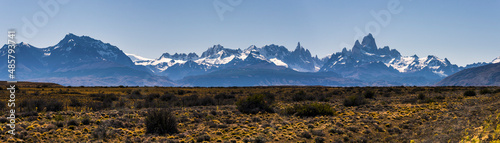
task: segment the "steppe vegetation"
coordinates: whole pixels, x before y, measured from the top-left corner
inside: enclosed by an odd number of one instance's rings
[[[65,87],[56,85],[24,83],[19,86],[16,98],[16,135],[12,136],[5,133],[0,136],[0,141],[47,142],[404,142],[492,142],[500,140],[500,87],[285,87],[244,87],[208,88],[196,87],[190,88],[168,87]],[[5,84],[1,86],[0,110],[6,111],[10,108],[6,106],[8,95]],[[1,132],[7,132],[7,112],[1,112],[0,127]]]

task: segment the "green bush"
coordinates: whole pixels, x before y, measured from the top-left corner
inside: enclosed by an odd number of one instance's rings
[[[422,93],[421,92],[418,96],[418,99],[422,100],[426,99],[426,95]]]
[[[347,97],[346,97],[343,102],[344,106],[357,106],[362,105],[367,103],[367,102],[364,97],[365,96],[356,95],[352,95]]]
[[[300,134],[301,137],[309,139],[313,137],[312,136],[308,131],[305,131]]]
[[[335,115],[336,113],[333,109],[329,104],[313,103],[309,103],[307,104],[295,105],[292,107],[286,108],[285,110],[285,114],[292,115],[294,115],[304,117],[311,117],[324,115],[327,116]]]
[[[70,99],[70,102],[69,106],[76,107],[80,107],[84,105],[78,100],[78,99],[73,97],[73,98]]]
[[[0,101],[0,110],[4,110],[6,107],[7,103],[6,103],[2,101]]]
[[[170,110],[166,109],[152,109],[148,111],[147,116],[145,121],[146,127],[146,133],[165,134],[173,134],[178,132],[177,126],[177,122],[176,117],[172,114]]]
[[[480,90],[480,94],[484,95],[485,94],[491,94],[492,93],[489,89],[485,88],[485,89]]]
[[[160,98],[160,94],[154,93],[147,95],[145,99],[148,101],[153,101],[155,99]]]
[[[326,141],[325,138],[321,137],[316,137],[314,140],[315,143],[324,143]]]
[[[209,135],[205,133],[205,134],[198,136],[196,140],[198,141],[196,142],[199,142],[210,141],[211,137]]]
[[[181,102],[183,105],[188,107],[193,106],[207,106],[216,105],[216,102],[214,98],[209,96],[203,96],[201,97],[195,94],[187,96],[183,96],[181,99]]]
[[[78,126],[79,124],[79,122],[77,121],[78,120],[72,119],[68,121],[67,124],[68,126],[73,125],[74,126]]]
[[[169,92],[166,92],[162,95],[161,95],[159,99],[162,101],[170,101],[178,99],[177,98],[174,94]]]
[[[58,100],[49,100],[51,101],[47,101],[47,103],[45,107],[46,109],[46,111],[55,111],[53,112],[62,111],[64,108],[64,103]]]
[[[375,92],[371,91],[367,91],[364,93],[364,97],[367,98],[371,99],[375,97]]]
[[[224,93],[220,93],[216,95],[215,96],[214,98],[218,100],[229,99],[234,99],[235,97],[236,96]]]
[[[44,110],[45,108],[45,111],[55,111],[53,112],[62,111],[64,108],[64,103],[60,101],[57,99],[26,99],[21,102],[21,107],[22,107],[28,111],[35,111],[40,112]]]
[[[233,105],[235,101],[236,97],[235,95],[231,94],[224,93],[220,93],[216,95],[215,94],[214,98],[217,102],[217,105]]]
[[[82,124],[84,125],[88,125],[92,122],[91,121],[90,117],[84,117],[81,121]]]
[[[97,127],[98,128],[93,129],[91,133],[94,139],[103,140],[105,143],[108,139],[113,138],[116,136],[116,132],[113,130],[109,129],[109,124],[103,124],[105,123],[101,124]]]
[[[311,101],[315,100],[315,97],[311,95],[309,95],[305,92],[301,90],[301,91],[298,92],[292,95],[292,101],[298,102],[303,101]]]
[[[476,96],[476,92],[473,90],[469,90],[465,92],[464,91],[464,96]]]
[[[496,89],[496,90],[491,93],[500,93],[500,89]]]
[[[255,94],[253,95],[248,97],[244,99],[239,101],[236,103],[237,107],[238,110],[243,113],[247,113],[254,114],[260,112],[267,112],[272,113],[274,112],[271,107],[272,102],[274,101],[269,98],[266,98],[264,94]]]
[[[339,128],[332,128],[328,130],[329,133],[340,134],[344,134],[345,132],[343,129]]]

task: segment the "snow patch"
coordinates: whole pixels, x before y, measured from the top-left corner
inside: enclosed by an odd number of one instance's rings
[[[127,55],[133,62],[140,61],[151,61],[154,59],[147,58],[133,54],[125,53],[125,55]]]
[[[288,67],[288,65],[282,61],[276,58],[273,58],[269,60],[277,66],[281,66]]]
[[[107,56],[113,58],[115,58],[116,60],[117,56],[114,52],[108,51],[104,51],[100,50],[98,51],[97,51],[100,55],[104,57]]]
[[[376,54],[365,52],[363,53],[366,55],[371,56],[375,55]]]
[[[500,57],[498,57],[495,59],[491,62],[493,64],[500,63]]]
[[[215,58],[202,58],[194,61],[199,64],[216,65],[226,64],[228,63],[235,58],[235,55],[231,55],[231,56],[225,58],[221,58],[222,53],[221,55],[220,53],[219,57]]]
[[[439,71],[433,71],[433,73],[437,74],[442,77],[447,77],[448,75],[443,73],[445,72],[441,70]]]

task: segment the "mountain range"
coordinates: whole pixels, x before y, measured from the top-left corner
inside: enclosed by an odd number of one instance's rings
[[[160,85],[171,86],[175,85],[171,80],[165,77],[156,75],[152,73],[146,68],[142,66],[138,66],[116,46],[85,36],[77,36],[73,34],[68,34],[56,45],[44,48],[38,48],[26,43],[17,43],[15,56],[16,58],[16,69],[15,74],[17,80],[25,81],[48,82],[58,83],[64,85],[106,86],[129,85]],[[7,63],[7,44],[0,49],[0,63]],[[7,77],[8,74],[7,70],[2,70],[0,73],[3,77]],[[7,69],[7,64],[1,64],[0,68]],[[7,78],[2,79],[7,80]]]
[[[210,47],[200,55],[193,53],[164,53],[156,59],[145,58],[134,54],[125,53],[115,46],[87,36],[79,36],[69,33],[56,45],[44,48],[38,48],[26,43],[18,43],[16,49],[16,75],[18,80],[53,82],[64,85],[105,86],[128,85],[153,86],[255,86],[278,85],[313,85],[336,86],[384,86],[407,85],[432,85],[449,76],[464,69],[488,65],[500,62],[500,57],[489,63],[476,63],[462,67],[453,64],[446,58],[442,59],[432,55],[424,57],[401,55],[396,49],[392,49],[387,46],[380,48],[376,45],[374,37],[370,34],[364,37],[361,42],[357,40],[351,49],[344,48],[341,52],[334,53],[327,57],[319,58],[313,55],[299,43],[292,52],[283,46],[272,44],[259,47],[252,45],[245,49],[228,49],[219,44]],[[0,49],[1,62],[0,67],[7,69],[7,44]],[[5,70],[0,72],[1,77],[8,77],[8,72]]]
[[[478,66],[471,68],[466,69],[447,77],[436,84],[438,86],[500,86],[500,57],[499,57],[495,59],[490,63],[482,63],[486,65],[482,66]]]

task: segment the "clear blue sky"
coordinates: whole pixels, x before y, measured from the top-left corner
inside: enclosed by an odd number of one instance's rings
[[[442,1],[426,0],[400,0],[400,13],[391,14],[391,20],[387,23],[380,23],[370,12],[388,11],[389,0],[365,0],[361,1],[345,0],[318,0],[314,1],[298,0],[246,0],[232,5],[226,0],[158,0],[154,1],[124,0],[107,1],[97,0],[71,0],[59,5],[59,12],[52,17],[49,15],[45,24],[41,13],[47,14],[38,3],[52,0],[2,0],[0,29],[5,34],[8,28],[15,28],[18,32],[18,39],[39,47],[47,47],[55,44],[68,33],[89,36],[117,46],[125,52],[155,59],[165,52],[195,52],[199,54],[214,44],[220,44],[228,48],[246,48],[253,44],[259,47],[269,44],[283,45],[293,51],[298,41],[313,54],[322,57],[332,53],[341,51],[342,47],[352,45],[357,38],[356,27],[366,34],[365,26],[369,26],[379,32],[373,33],[379,47],[387,45],[398,50],[404,55],[416,54],[422,57],[432,54],[442,58],[447,58],[453,63],[461,65],[484,61],[488,62],[500,55],[500,1],[496,0],[473,1],[467,0]],[[35,28],[39,31],[31,37],[23,36],[23,17],[33,22],[33,16],[37,16],[42,26]],[[223,21],[213,7],[218,1],[233,11],[222,13]],[[380,28],[374,28],[377,24]]]

